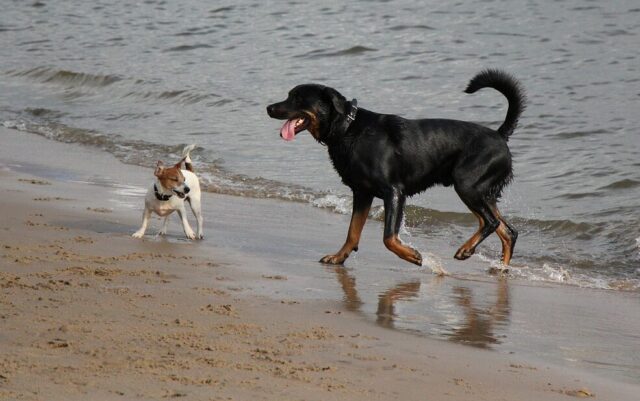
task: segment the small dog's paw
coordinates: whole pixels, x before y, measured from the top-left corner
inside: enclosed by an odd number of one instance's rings
[[[166,230],[161,230],[156,234],[159,236],[165,236],[167,232]]]
[[[145,235],[143,234],[145,233],[138,231],[132,234],[133,239],[134,238],[141,238]]]
[[[185,233],[187,238],[193,240],[197,239],[196,238],[196,234],[192,231],[188,231]]]

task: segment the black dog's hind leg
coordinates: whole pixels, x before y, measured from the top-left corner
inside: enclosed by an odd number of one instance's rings
[[[320,261],[321,263],[334,264],[342,264],[348,257],[353,250],[357,251],[361,233],[366,221],[374,197],[368,194],[354,191],[353,196],[353,207],[351,221],[347,237],[345,242],[341,249],[336,254],[324,256]]]
[[[401,258],[405,260],[420,266],[422,265],[422,255],[416,250],[403,244],[400,240],[398,236],[403,216],[403,211],[406,198],[399,190],[394,188],[387,193],[384,198],[385,217],[384,238],[384,243],[387,248]]]
[[[466,191],[456,188],[456,190],[463,201],[479,220],[479,228],[475,234],[460,247],[454,256],[455,259],[464,260],[474,254],[476,248],[485,238],[498,229],[501,223],[486,200],[479,194],[472,190]]]
[[[518,233],[502,216],[497,208],[496,204],[492,205],[492,210],[500,222],[499,226],[496,230],[497,235],[499,236],[502,243],[502,259],[504,265],[508,265],[511,259],[515,245],[518,235]]]

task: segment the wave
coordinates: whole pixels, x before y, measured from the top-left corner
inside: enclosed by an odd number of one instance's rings
[[[561,139],[573,139],[593,136],[598,135],[608,134],[609,131],[602,129],[597,129],[595,130],[579,131],[561,132],[556,134],[554,138]]]
[[[612,183],[603,187],[599,188],[599,190],[613,190],[628,189],[635,188],[639,186],[640,186],[640,182],[636,180],[630,179],[624,179]]]
[[[353,56],[362,54],[370,52],[374,52],[378,49],[369,48],[364,46],[354,46],[347,49],[337,51],[333,51],[326,49],[315,50],[296,57],[309,58],[313,59],[318,58],[332,57],[347,56]]]
[[[392,31],[417,30],[434,30],[436,29],[432,27],[427,25],[423,25],[417,24],[419,25],[396,25],[389,28],[388,29]]]
[[[188,89],[181,90],[151,91],[132,91],[128,92],[121,97],[128,98],[132,97],[144,100],[168,101],[175,104],[194,104],[204,102],[206,106],[221,106],[233,102],[233,100],[224,98],[220,95],[213,93],[204,93],[200,91]]]
[[[212,92],[206,92],[196,88],[156,90],[147,91],[143,89],[148,82],[138,79],[109,74],[104,75],[70,71],[40,66],[25,70],[10,70],[5,73],[9,76],[27,78],[40,83],[60,86],[65,89],[64,98],[69,99],[74,99],[84,96],[87,92],[81,89],[92,89],[92,90],[109,88],[109,97],[134,98],[147,101],[160,101],[185,105],[201,103],[208,107],[219,107],[235,101]],[[126,84],[117,85],[113,84],[125,82]]]
[[[25,71],[13,70],[7,72],[8,75],[18,77],[28,77],[42,83],[56,84],[68,87],[103,87],[111,85],[116,82],[121,81],[123,78],[116,75],[108,75],[82,73],[66,70],[62,70],[49,67],[36,67]]]
[[[163,51],[168,52],[177,52],[194,50],[204,48],[212,48],[212,46],[207,44],[197,44],[193,45],[182,45],[169,48]]]

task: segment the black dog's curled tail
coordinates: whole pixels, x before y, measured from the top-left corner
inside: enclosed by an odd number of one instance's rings
[[[516,128],[519,118],[526,106],[526,98],[524,90],[519,82],[514,77],[507,73],[499,70],[491,69],[487,69],[476,75],[470,82],[465,90],[465,92],[470,94],[487,87],[492,88],[502,93],[507,99],[509,104],[507,114],[504,123],[499,127],[498,132],[507,140]]]

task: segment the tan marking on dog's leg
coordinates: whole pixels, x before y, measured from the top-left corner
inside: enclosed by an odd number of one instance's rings
[[[370,205],[364,209],[359,211],[355,211],[352,215],[347,237],[345,243],[337,253],[333,255],[327,255],[320,260],[321,263],[336,264],[342,264],[348,257],[353,250],[357,250],[361,234],[370,210]]]
[[[509,265],[512,256],[514,244],[514,239],[510,230],[506,222],[497,208],[498,207],[494,205],[492,208],[493,213],[494,213],[500,222],[500,224],[496,231],[496,232],[500,239],[502,244],[502,259],[504,265]]]
[[[479,222],[479,227],[477,231],[459,248],[454,257],[459,260],[463,260],[469,258],[475,252],[475,248],[481,240],[482,236],[482,231],[485,225],[485,221],[481,216],[474,212],[471,212],[475,215]]]
[[[385,245],[391,252],[395,253],[398,257],[414,264],[421,266],[422,264],[422,257],[418,251],[408,246],[402,244],[397,235],[392,236],[384,239],[383,241]]]

